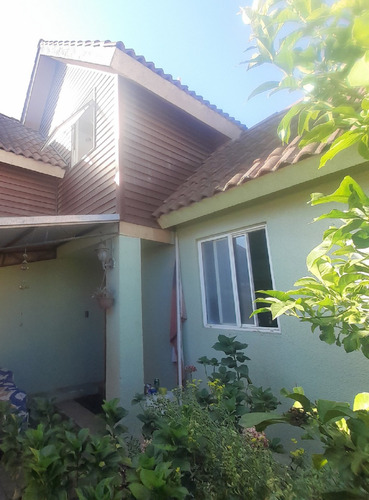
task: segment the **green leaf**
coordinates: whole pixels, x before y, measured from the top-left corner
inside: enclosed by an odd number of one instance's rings
[[[165,485],[165,480],[162,478],[158,476],[158,472],[156,470],[152,470],[142,469],[140,472],[140,478],[144,486],[150,490],[156,489],[161,487]]]
[[[361,15],[355,17],[352,30],[352,34],[354,41],[358,46],[363,47],[369,48],[369,32],[368,28],[369,24],[369,12],[368,11],[361,13]]]
[[[369,97],[365,97],[362,101],[361,105],[362,109],[367,111],[368,109],[369,111]]]
[[[313,142],[320,142],[325,143],[332,134],[337,130],[337,126],[334,121],[329,121],[329,122],[321,124],[315,126],[308,132],[304,134],[299,144],[301,148],[302,147]],[[301,136],[301,132],[300,133]]]
[[[349,403],[321,399],[317,401],[316,405],[320,421],[321,420],[324,424],[331,420],[335,420],[340,419],[343,417],[354,416]]]
[[[136,500],[150,500],[151,498],[151,492],[143,485],[139,483],[132,483],[128,485],[128,487],[131,492]]]
[[[327,162],[332,159],[340,152],[348,148],[359,141],[362,135],[362,131],[358,130],[349,130],[334,140],[328,151],[322,156],[320,161],[319,168],[323,167]],[[369,83],[369,74],[368,76],[368,85]],[[369,72],[369,64],[368,66],[368,74]]]
[[[330,195],[324,196],[318,193],[311,194],[311,203],[313,206],[319,204],[333,202],[344,203],[348,203],[348,201],[353,192],[357,194],[361,202],[366,205],[369,205],[369,199],[359,185],[353,178],[349,176],[345,176],[341,183],[339,187],[335,192]]]
[[[330,345],[334,344],[336,342],[336,338],[334,330],[334,328],[331,324],[326,326],[320,326],[320,329],[321,333],[319,336],[320,339]]]
[[[278,134],[281,139],[284,143],[288,143],[291,135],[291,122],[294,117],[300,113],[304,106],[303,104],[298,104],[294,106],[285,114],[278,127]]]
[[[327,240],[323,240],[323,242],[314,248],[308,255],[306,259],[306,263],[307,267],[310,272],[313,272],[313,267],[315,267],[318,259],[325,255],[331,246],[331,242]]]
[[[327,459],[321,454],[313,454],[312,457],[313,466],[318,470],[319,470],[323,467],[328,463]]]
[[[241,365],[235,368],[235,369],[237,373],[238,373],[241,378],[245,378],[247,379],[249,375],[249,370],[247,365]]]
[[[291,300],[286,303],[282,303],[280,302],[271,304],[270,308],[269,308],[272,315],[273,319],[275,319],[289,311],[294,309],[296,304],[294,303],[296,302]]]
[[[281,393],[282,395],[299,403],[306,412],[310,412],[312,409],[312,404],[310,400],[303,394],[296,392],[289,392],[282,388]]]
[[[264,82],[264,83],[260,85],[255,89],[253,91],[248,97],[248,99],[250,99],[259,94],[270,90],[276,88],[278,88],[279,82],[277,81],[267,81],[269,82]]]
[[[366,55],[365,55],[360,59],[356,61],[347,77],[348,82],[351,86],[356,87],[365,87],[369,86],[369,62],[367,54],[369,53],[369,50]]]
[[[283,416],[276,413],[258,412],[254,412],[252,413],[248,413],[241,416],[239,423],[242,427],[248,428],[253,427],[257,427],[257,429],[262,430],[271,425],[279,423],[288,423],[287,419]]]
[[[369,247],[369,232],[366,230],[361,230],[352,235],[352,239],[355,246],[359,249],[364,249]]]
[[[369,410],[369,393],[365,392],[361,393],[358,393],[355,397],[354,401],[353,408],[354,411],[361,410]]]

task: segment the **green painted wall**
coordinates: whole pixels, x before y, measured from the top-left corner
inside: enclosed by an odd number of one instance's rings
[[[172,364],[172,353],[169,341],[170,323],[171,299],[175,257],[174,252],[174,245],[161,244],[147,241],[142,243],[142,282],[143,316],[144,362],[144,382],[153,384],[154,379],[158,377],[162,386],[171,389],[176,385],[176,364]]]
[[[119,236],[108,242],[112,246],[113,256],[115,260],[115,267],[107,273],[107,283],[115,295],[115,305],[106,312],[106,332],[107,346],[106,369],[106,399],[119,398],[123,406],[129,410],[131,401],[136,392],[143,392],[144,379],[143,374],[143,349],[142,316],[141,267],[141,239]],[[132,417],[133,411],[127,423],[135,426],[135,422]]]
[[[91,296],[94,289],[99,282],[101,272],[92,249],[90,258],[89,252],[83,257],[77,253],[72,256],[42,262],[30,263],[28,271],[21,271],[19,266],[0,268],[0,366],[13,370],[17,385],[29,393],[45,392],[62,396],[64,390],[87,385],[96,386],[103,381],[103,316]],[[18,286],[22,283],[30,287],[23,289]]]
[[[249,344],[248,348],[250,375],[253,382],[264,387],[271,387],[277,395],[282,387],[291,388],[296,385],[302,385],[310,397],[352,401],[355,393],[366,390],[369,373],[369,361],[359,353],[346,354],[342,348],[327,345],[319,340],[318,335],[312,334],[308,325],[303,325],[291,318],[281,318],[281,333],[265,333],[242,330],[226,330],[203,327],[197,244],[198,239],[266,222],[269,241],[271,261],[276,289],[286,290],[291,288],[295,280],[307,274],[305,260],[308,252],[320,241],[323,228],[329,224],[323,221],[311,224],[312,219],[324,211],[326,207],[311,207],[307,205],[311,192],[318,191],[328,194],[337,188],[342,175],[325,181],[321,179],[315,187],[310,185],[284,191],[281,195],[262,199],[243,207],[178,228],[183,284],[188,318],[184,325],[185,364],[194,364],[201,355],[217,354],[210,349],[220,333],[235,335],[241,340]],[[354,177],[365,187],[369,188],[366,174],[358,172]],[[205,378],[201,366],[197,374],[198,378]]]

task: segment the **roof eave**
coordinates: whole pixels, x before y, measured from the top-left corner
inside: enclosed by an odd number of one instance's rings
[[[227,118],[217,111],[212,109],[204,103],[190,95],[180,88],[176,86],[121,50],[117,49],[114,54],[111,66],[112,70],[120,75],[137,83],[158,96],[186,112],[200,121],[213,128],[227,137],[231,139],[237,139],[243,131],[244,127],[238,125]]]
[[[6,151],[0,149],[0,162],[22,168],[31,171],[55,177],[59,178],[63,178],[65,174],[65,170],[63,168],[46,163],[30,158],[10,152]]]
[[[38,69],[43,56],[68,64],[78,64],[93,69],[112,72],[137,83],[172,104],[231,139],[237,139],[246,127],[229,118],[218,110],[214,109],[201,100],[194,97],[119,48],[115,43],[107,44],[86,45],[76,43],[75,45],[56,44],[44,45],[40,42],[22,117],[23,124],[25,122],[28,109],[32,100],[32,95],[37,85],[36,79]]]
[[[351,148],[342,152],[334,158],[323,168],[318,169],[320,156],[315,155],[304,159],[297,163],[287,165],[276,171],[267,173],[257,178],[248,181],[240,185],[219,193],[195,203],[160,216],[157,220],[161,228],[170,229],[192,221],[219,213],[223,211],[273,195],[279,192],[342,172],[367,162],[357,153],[356,149]]]

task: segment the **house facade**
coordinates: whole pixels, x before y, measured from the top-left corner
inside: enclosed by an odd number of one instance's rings
[[[29,393],[45,393],[65,398],[102,388],[106,398],[120,397],[127,406],[135,392],[142,392],[144,383],[157,377],[169,386],[176,385],[176,372],[169,342],[169,330],[174,260],[174,236],[172,231],[161,229],[153,213],[176,188],[220,145],[242,134],[243,126],[119,43],[101,42],[48,42],[40,41],[21,121],[2,116],[0,139],[0,235],[2,259],[0,289],[7,305],[1,318],[3,336],[2,365],[11,367],[18,384]],[[115,305],[107,311],[100,310],[92,297],[95,288],[103,284],[114,294]],[[109,252],[114,266],[102,268],[95,251],[101,243]]]
[[[343,153],[321,170],[317,168],[321,147],[281,146],[275,132],[280,116],[274,116],[251,129],[246,128],[119,42],[40,42],[20,123],[0,114],[0,292],[3,307],[0,317],[1,365],[13,370],[17,384],[30,394],[43,393],[65,399],[102,390],[106,398],[118,397],[127,408],[135,392],[142,392],[144,384],[157,378],[169,389],[177,384],[177,370],[170,341],[175,267],[181,278],[187,320],[183,322],[177,313],[177,334],[182,333],[184,364],[195,364],[200,355],[209,355],[219,333],[236,336],[248,344],[252,382],[277,390],[302,384],[309,396],[351,400],[355,392],[363,390],[368,372],[366,360],[356,353],[347,356],[337,348],[323,344],[304,326],[283,317],[277,323],[266,314],[249,318],[254,306],[255,290],[268,288],[289,289],[305,272],[305,256],[319,240],[324,224],[309,224],[319,209],[306,206],[312,191],[331,192],[347,170],[356,174],[365,187],[365,166],[355,154]],[[114,297],[114,306],[104,311],[92,297],[98,286],[108,287]],[[98,262],[99,247],[109,254],[109,260]]]
[[[333,207],[309,206],[310,194],[314,192],[329,194],[336,190],[344,175],[350,175],[368,191],[367,164],[351,150],[318,171],[319,157],[309,156],[295,164],[285,164],[282,168],[176,210],[163,213],[159,219],[164,227],[176,227],[180,253],[183,293],[186,300],[187,319],[183,325],[183,345],[186,364],[194,364],[204,354],[211,357],[218,354],[211,349],[219,334],[234,336],[239,340],[248,344],[247,354],[251,359],[248,363],[251,381],[257,386],[270,387],[277,398],[281,388],[291,389],[296,386],[302,386],[309,397],[353,402],[354,394],[367,391],[368,361],[360,352],[346,353],[342,348],[322,342],[316,332],[312,333],[309,324],[282,315],[274,325],[259,317],[249,318],[255,291],[271,287],[260,286],[260,274],[271,273],[273,289],[291,290],[296,280],[307,275],[306,258],[310,250],[320,242],[324,231],[330,224],[326,221],[313,222],[312,220]],[[204,379],[204,371],[198,366],[197,378]],[[240,260],[240,247],[244,257]],[[242,262],[247,272],[240,267]],[[285,400],[285,410],[289,406]]]

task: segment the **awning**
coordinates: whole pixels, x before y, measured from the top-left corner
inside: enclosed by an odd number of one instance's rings
[[[109,233],[118,235],[119,214],[104,214],[102,215],[81,215],[59,216],[15,217],[0,217],[0,267],[15,265],[23,260],[23,253],[27,253],[30,262],[40,260],[55,258],[57,247],[64,243],[75,240],[94,236],[98,236],[98,230],[104,228],[103,234]]]

